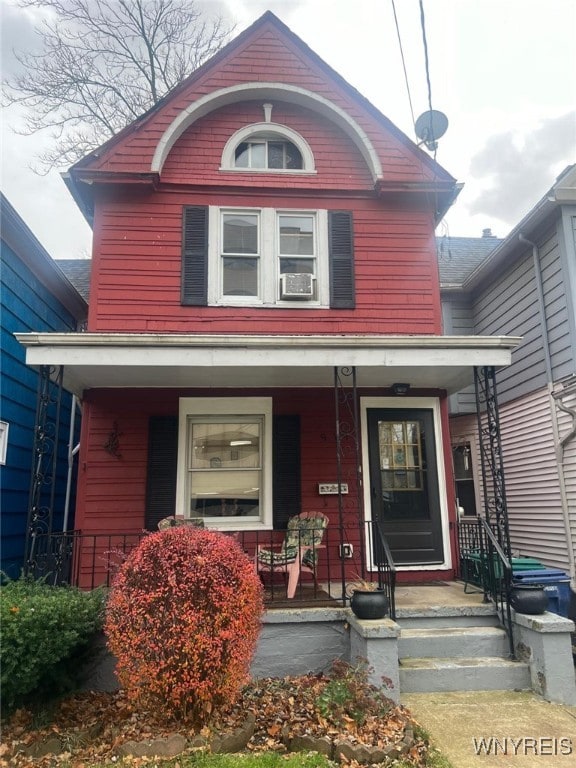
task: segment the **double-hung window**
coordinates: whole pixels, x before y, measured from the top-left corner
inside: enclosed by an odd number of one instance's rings
[[[270,398],[181,398],[180,405],[178,468],[178,496],[179,513],[186,517],[201,518],[218,527],[257,527],[271,523],[272,431],[272,407]]]
[[[218,232],[217,249],[212,244],[208,266],[209,304],[252,304],[272,305],[288,303],[293,307],[298,305],[283,293],[282,275],[306,276],[310,290],[302,296],[307,305],[328,305],[327,211],[289,211],[266,208],[260,209],[224,209],[211,209],[211,231]]]
[[[304,273],[316,275],[317,271],[316,258],[316,243],[317,239],[315,230],[316,216],[312,214],[277,213],[279,270],[280,274],[291,273]]]
[[[184,208],[183,227],[181,301],[183,305],[200,306],[277,306],[294,309],[325,308],[353,309],[355,304],[352,216],[348,211],[307,210],[243,207],[192,206]]]
[[[260,212],[222,212],[221,219],[221,240],[222,276],[221,297],[245,296],[250,297],[258,297],[260,292],[260,216]]]

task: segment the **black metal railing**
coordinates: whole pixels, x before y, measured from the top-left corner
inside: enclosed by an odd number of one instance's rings
[[[262,570],[260,574],[265,587],[266,601],[270,608],[280,604],[317,605],[347,605],[346,584],[362,578],[385,590],[390,603],[390,616],[395,619],[395,596],[396,570],[389,546],[378,522],[368,521],[360,529],[356,521],[345,527],[329,524],[319,544],[320,536],[314,536],[312,546],[308,545],[310,530],[306,531],[306,544],[303,539],[298,541],[295,557],[305,563],[299,576],[294,597],[288,600],[287,593],[289,573],[287,568],[288,562],[279,557],[276,563],[272,560],[272,568]],[[85,533],[77,530],[64,533],[38,534],[32,538],[29,555],[23,571],[33,578],[43,578],[48,584],[59,585],[66,584],[86,589],[110,585],[118,567],[125,558],[149,532],[141,531],[126,533]],[[280,554],[287,530],[246,530],[226,532],[257,565],[259,551],[263,549]]]
[[[501,544],[501,533],[492,529],[498,524],[494,521],[491,526],[484,518],[479,516],[472,519],[459,521],[458,532],[460,576],[465,583],[465,590],[470,583],[482,589],[485,601],[493,602],[498,612],[502,624],[508,637],[511,659],[515,657],[513,630],[510,603],[510,598],[513,576],[512,564]]]
[[[379,588],[384,589],[387,595],[390,606],[390,617],[394,620],[396,619],[395,600],[396,574],[396,568],[390,548],[379,521],[372,521],[370,528],[374,545],[375,559],[377,568],[378,584]]]
[[[24,565],[24,574],[33,578],[42,580],[51,585],[69,585],[87,589],[93,589],[99,586],[110,586],[117,568],[126,557],[148,533],[144,531],[129,533],[87,534],[77,530],[70,532],[34,535],[31,539],[28,557]]]

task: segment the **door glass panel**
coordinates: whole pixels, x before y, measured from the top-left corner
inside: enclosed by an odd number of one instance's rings
[[[379,421],[378,426],[380,461],[380,467],[382,474],[382,488],[390,490],[423,490],[423,474],[422,443],[419,423],[406,421],[388,422]]]

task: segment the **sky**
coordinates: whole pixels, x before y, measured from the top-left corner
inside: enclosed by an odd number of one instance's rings
[[[505,237],[551,187],[559,174],[576,159],[576,0],[423,0],[432,107],[447,115],[449,126],[437,149],[436,160],[465,187],[437,230],[440,235],[478,237],[489,227],[497,237]],[[269,9],[411,139],[415,140],[409,92],[415,119],[429,108],[419,0],[388,0],[196,0],[208,15],[223,15],[240,32]],[[23,114],[15,107],[3,112],[0,189],[53,258],[89,258],[92,234],[57,171],[41,177],[32,170],[35,155],[50,140],[49,132],[25,137],[17,133]],[[38,44],[34,31],[37,15],[17,7],[16,0],[0,0],[3,74],[9,74],[15,66],[12,47],[30,50]],[[407,74],[407,87],[393,11],[395,5]]]

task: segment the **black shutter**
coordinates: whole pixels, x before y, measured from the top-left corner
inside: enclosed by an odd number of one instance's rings
[[[329,223],[329,253],[330,275],[330,307],[335,308],[355,308],[355,288],[352,213],[347,211],[330,211],[328,215]]]
[[[145,518],[145,529],[152,531],[157,530],[158,522],[165,517],[175,514],[178,440],[178,416],[154,416],[149,418],[149,436],[146,499]]]
[[[289,518],[301,512],[301,467],[300,444],[300,417],[296,415],[278,415],[273,418],[273,525],[275,529],[286,529]]]
[[[208,207],[204,206],[184,207],[183,214],[182,258],[181,293],[181,304],[186,305],[207,306],[208,256]]]

